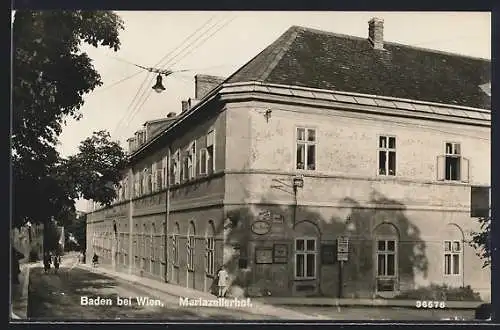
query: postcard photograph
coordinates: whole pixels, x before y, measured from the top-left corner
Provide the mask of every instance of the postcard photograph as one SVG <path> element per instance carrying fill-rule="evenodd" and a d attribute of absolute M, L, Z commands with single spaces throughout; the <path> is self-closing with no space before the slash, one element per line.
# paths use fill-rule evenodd
<path fill-rule="evenodd" d="M 86 11 L 76 10 L 16 10 L 12 12 L 12 106 L 11 157 L 12 173 L 11 266 L 11 321 L 239 321 L 486 321 L 492 319 L 490 235 L 491 207 L 491 14 L 487 12 L 185 11 Z"/>

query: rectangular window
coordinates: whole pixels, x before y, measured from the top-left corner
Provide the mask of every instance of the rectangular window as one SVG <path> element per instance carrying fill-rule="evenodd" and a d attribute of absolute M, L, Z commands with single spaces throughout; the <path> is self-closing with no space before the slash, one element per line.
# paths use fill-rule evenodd
<path fill-rule="evenodd" d="M 397 268 L 396 259 L 396 242 L 393 240 L 377 240 L 377 252 L 376 250 L 377 257 L 377 273 L 378 277 L 394 277 L 396 274 L 396 266 Z"/>
<path fill-rule="evenodd" d="M 195 172 L 196 156 L 196 143 L 194 140 L 186 151 L 185 168 L 185 180 L 189 180 L 195 178 L 196 174 Z"/>
<path fill-rule="evenodd" d="M 460 180 L 460 166 L 461 160 L 460 147 L 460 143 L 445 143 L 445 180 L 456 181 Z"/>
<path fill-rule="evenodd" d="M 379 175 L 383 175 L 396 176 L 396 137 L 390 136 L 380 136 L 379 139 L 378 155 L 379 161 L 379 172 L 378 170 Z"/>
<path fill-rule="evenodd" d="M 181 166 L 180 159 L 180 150 L 178 149 L 174 154 L 171 161 L 171 184 L 179 184 L 181 176 L 180 175 L 180 164 Z"/>
<path fill-rule="evenodd" d="M 151 192 L 155 192 L 158 191 L 157 178 L 157 166 L 155 162 L 154 161 L 151 167 L 151 185 L 152 187 Z"/>
<path fill-rule="evenodd" d="M 316 170 L 316 130 L 309 128 L 297 128 L 296 133 L 296 169 L 301 170 Z"/>
<path fill-rule="evenodd" d="M 213 237 L 208 237 L 206 240 L 206 250 L 207 248 L 206 255 L 206 273 L 209 275 L 214 275 L 215 273 L 215 238 Z"/>
<path fill-rule="evenodd" d="M 461 241 L 444 241 L 444 271 L 445 275 L 460 275 L 460 267 L 461 251 L 462 253 L 461 246 Z"/>
<path fill-rule="evenodd" d="M 163 188 L 163 181 L 164 183 L 163 176 L 163 169 L 161 168 L 159 169 L 157 169 L 156 180 L 157 191 L 161 191 Z"/>
<path fill-rule="evenodd" d="M 295 244 L 295 275 L 296 279 L 316 279 L 316 264 L 317 252 L 316 239 L 310 238 L 302 238 L 300 239 L 296 239 Z"/>
<path fill-rule="evenodd" d="M 207 149 L 205 148 L 200 150 L 199 165 L 199 169 L 200 175 L 206 175 L 207 173 Z"/>

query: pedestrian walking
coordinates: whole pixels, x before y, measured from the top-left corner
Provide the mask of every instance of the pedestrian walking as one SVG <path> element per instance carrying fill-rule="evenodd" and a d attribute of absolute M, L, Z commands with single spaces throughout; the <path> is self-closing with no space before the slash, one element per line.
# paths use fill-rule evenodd
<path fill-rule="evenodd" d="M 95 252 L 92 259 L 92 263 L 94 267 L 97 267 L 98 263 L 98 256 Z"/>
<path fill-rule="evenodd" d="M 225 297 L 228 285 L 229 276 L 227 271 L 223 265 L 219 270 L 217 274 L 218 280 L 218 297 Z"/>
<path fill-rule="evenodd" d="M 50 268 L 51 261 L 51 257 L 49 252 L 45 252 L 44 255 L 43 260 L 44 268 L 44 272 L 47 273 L 49 272 Z"/>
<path fill-rule="evenodd" d="M 57 273 L 60 265 L 60 256 L 56 254 L 55 256 L 54 254 L 53 261 L 55 272 L 56 273 Z"/>

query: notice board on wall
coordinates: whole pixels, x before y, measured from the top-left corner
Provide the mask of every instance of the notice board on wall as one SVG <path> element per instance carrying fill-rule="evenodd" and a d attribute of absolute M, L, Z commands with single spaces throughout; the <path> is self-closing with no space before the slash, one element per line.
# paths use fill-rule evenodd
<path fill-rule="evenodd" d="M 272 264 L 273 262 L 273 248 L 265 247 L 256 247 L 255 252 L 255 263 L 258 264 Z"/>
<path fill-rule="evenodd" d="M 288 261 L 288 246 L 285 244 L 274 244 L 273 249 L 273 263 L 281 264 L 289 262 Z"/>

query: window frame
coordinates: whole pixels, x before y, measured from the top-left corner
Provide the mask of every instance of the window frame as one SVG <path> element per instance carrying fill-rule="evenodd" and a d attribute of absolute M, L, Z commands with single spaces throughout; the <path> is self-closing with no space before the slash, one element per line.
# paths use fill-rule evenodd
<path fill-rule="evenodd" d="M 450 141 L 445 141 L 444 144 L 444 154 L 443 152 L 444 160 L 444 181 L 449 182 L 460 182 L 465 178 L 462 178 L 462 157 L 463 159 L 462 150 L 462 146 L 460 142 Z M 448 170 L 446 164 L 448 158 L 454 158 L 458 159 L 457 178 L 455 179 L 451 179 L 451 175 L 450 174 L 450 179 L 447 179 L 447 174 Z M 448 153 L 447 150 L 447 145 L 451 143 L 452 149 L 452 153 Z M 453 153 L 453 152 L 458 144 L 459 153 L 457 154 Z"/>
<path fill-rule="evenodd" d="M 303 236 L 294 238 L 294 244 L 293 248 L 294 252 L 294 276 L 295 280 L 316 280 L 318 277 L 318 238 L 311 236 Z M 308 276 L 307 274 L 307 255 L 314 255 L 314 276 Z M 304 255 L 304 262 L 303 266 L 304 276 L 298 276 L 297 271 L 297 255 Z M 315 245 L 315 251 L 307 250 L 307 241 L 313 240 Z M 297 249 L 297 241 L 304 241 L 304 251 L 298 251 Z"/>
<path fill-rule="evenodd" d="M 397 279 L 399 275 L 398 273 L 399 261 L 399 242 L 396 237 L 392 237 L 376 236 L 374 240 L 375 244 L 374 251 L 375 249 L 375 261 L 376 267 L 375 276 L 376 280 L 381 279 Z M 388 255 L 394 255 L 394 275 L 387 275 L 388 263 Z M 385 271 L 383 275 L 379 275 L 379 255 L 385 255 L 385 260 L 384 265 Z M 384 241 L 386 246 L 386 250 L 382 251 L 379 250 L 378 245 L 379 241 Z M 387 250 L 387 246 L 389 241 L 394 242 L 394 251 Z"/>
<path fill-rule="evenodd" d="M 199 166 L 199 175 L 205 176 L 208 172 L 208 152 L 207 148 L 201 148 L 199 151 L 199 160 L 198 158 Z M 204 171 L 202 171 L 202 163 L 204 163 Z M 204 156 L 204 162 L 203 159 L 203 154 Z"/>
<path fill-rule="evenodd" d="M 207 229 L 205 236 L 205 248 L 206 254 L 205 267 L 205 271 L 206 275 L 210 276 L 214 276 L 215 274 L 215 231 L 213 227 L 213 223 L 209 221 L 209 226 Z"/>
<path fill-rule="evenodd" d="M 378 134 L 377 137 L 377 176 L 386 177 L 396 177 L 398 171 L 397 152 L 397 148 L 398 140 L 396 135 L 386 134 Z M 386 173 L 384 174 L 380 173 L 380 152 L 384 152 L 386 157 L 385 162 L 385 168 Z M 395 167 L 393 175 L 389 174 L 390 173 L 389 162 L 389 156 L 390 152 L 394 152 L 395 157 L 394 164 Z M 389 142 L 390 138 L 394 138 L 395 144 L 394 148 L 389 148 Z M 381 138 L 386 138 L 386 147 L 380 147 L 380 142 Z"/>
<path fill-rule="evenodd" d="M 174 181 L 170 183 L 174 185 L 180 184 L 181 180 L 180 173 L 181 160 L 180 159 L 180 149 L 178 148 L 174 153 L 172 157 L 173 158 L 171 164 L 171 171 L 173 175 L 172 181 Z"/>
<path fill-rule="evenodd" d="M 445 277 L 461 276 L 463 271 L 461 271 L 463 260 L 463 249 L 464 247 L 463 240 L 455 239 L 450 239 L 446 240 L 443 240 L 443 273 Z M 447 273 L 446 260 L 446 255 L 450 255 L 450 273 Z M 458 256 L 458 273 L 454 273 L 455 266 L 455 262 L 453 256 Z M 459 243 L 461 248 L 457 251 L 454 251 L 453 247 L 454 243 Z M 450 250 L 446 252 L 446 243 L 450 242 Z"/>
<path fill-rule="evenodd" d="M 193 222 L 190 222 L 186 238 L 186 265 L 187 271 L 194 271 L 195 267 L 195 255 L 196 235 L 195 226 Z"/>
<path fill-rule="evenodd" d="M 211 175 L 215 173 L 216 171 L 216 161 L 215 163 L 216 155 L 216 132 L 215 128 L 209 129 L 205 137 L 206 139 L 206 145 L 205 149 L 207 150 L 206 157 L 206 175 Z M 208 138 L 211 133 L 213 134 L 213 139 L 212 144 L 209 144 Z M 212 163 L 212 173 L 209 173 L 209 165 L 208 167 L 210 160 Z M 210 156 L 209 148 L 211 147 L 212 151 L 212 155 Z"/>
<path fill-rule="evenodd" d="M 310 172 L 318 170 L 318 133 L 317 135 L 318 130 L 316 126 L 295 126 L 294 137 L 294 171 L 301 171 Z M 304 145 L 304 168 L 299 170 L 297 159 L 298 147 L 299 143 Z M 310 145 L 314 146 L 314 169 L 307 169 L 308 155 L 308 146 L 312 146 Z M 304 129 L 305 136 L 304 137 L 304 141 L 298 140 L 299 136 L 298 131 L 300 129 Z M 314 131 L 314 141 L 308 141 L 309 131 L 310 130 Z"/>
<path fill-rule="evenodd" d="M 174 223 L 174 229 L 172 235 L 172 255 L 173 255 L 172 259 L 172 263 L 175 268 L 179 268 L 179 251 L 180 245 L 179 246 L 180 233 L 180 227 L 178 223 Z"/>

